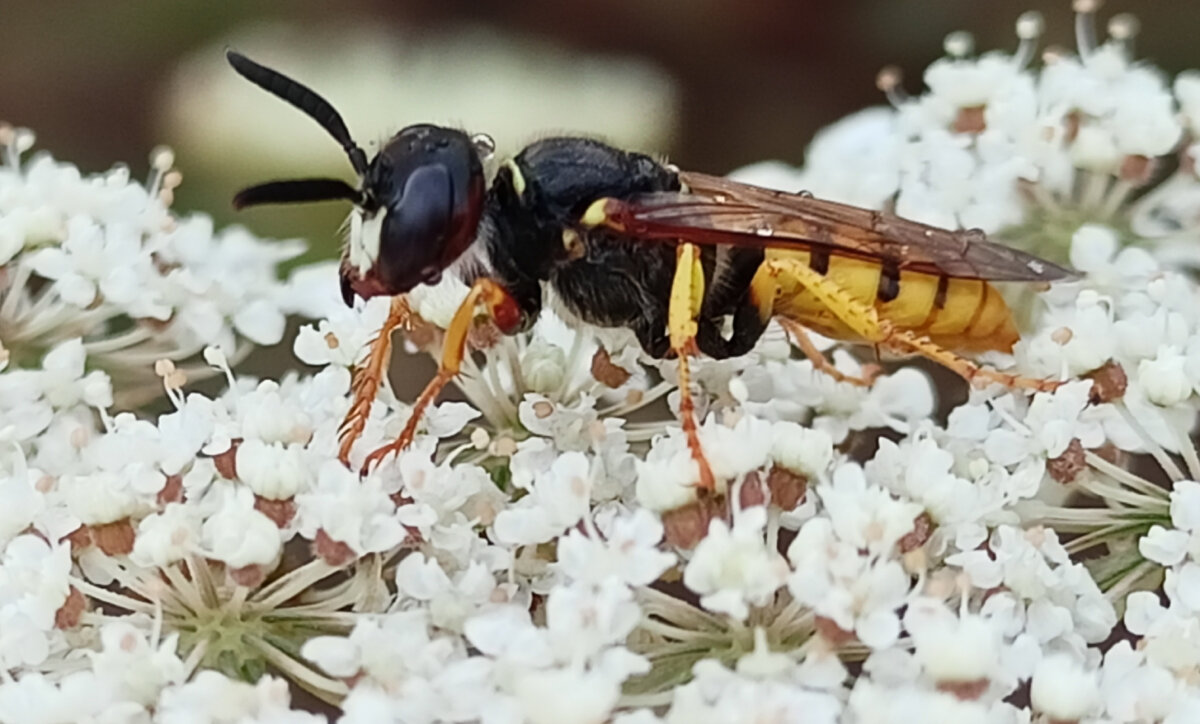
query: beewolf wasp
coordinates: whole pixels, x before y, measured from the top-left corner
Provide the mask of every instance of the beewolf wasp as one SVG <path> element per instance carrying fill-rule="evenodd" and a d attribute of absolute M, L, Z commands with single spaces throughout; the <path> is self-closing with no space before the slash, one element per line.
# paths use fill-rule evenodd
<path fill-rule="evenodd" d="M 346 199 L 354 205 L 340 269 L 343 298 L 392 295 L 391 313 L 356 374 L 353 403 L 341 430 L 340 458 L 347 462 L 388 366 L 391 333 L 412 315 L 403 297 L 417 285 L 437 282 L 446 271 L 460 276 L 471 288 L 447 329 L 439 372 L 422 392 L 399 439 L 367 456 L 363 469 L 410 445 L 423 413 L 459 371 L 471 325 L 480 310 L 506 335 L 528 328 L 552 298 L 562 314 L 595 326 L 630 328 L 648 356 L 677 358 L 681 425 L 698 468 L 698 485 L 712 490 L 716 483 L 701 446 L 689 386 L 689 356 L 725 358 L 749 353 L 772 319 L 777 319 L 819 369 L 847 381 L 816 349 L 804 330 L 897 353 L 927 357 L 971 382 L 1051 391 L 1057 383 L 997 372 L 958 355 L 989 350 L 1010 351 L 1019 337 L 1011 312 L 991 281 L 1047 282 L 1071 275 L 1065 268 L 988 240 L 981 231 L 941 229 L 880 212 L 683 171 L 643 154 L 624 151 L 585 137 L 556 137 L 536 141 L 500 166 L 489 186 L 482 163 L 493 148 L 489 138 L 431 124 L 410 125 L 397 133 L 369 161 L 332 105 L 306 86 L 230 50 L 227 59 L 241 76 L 308 114 L 343 147 L 359 179 L 356 186 L 330 177 L 275 181 L 247 188 L 235 196 L 235 206 Z"/>

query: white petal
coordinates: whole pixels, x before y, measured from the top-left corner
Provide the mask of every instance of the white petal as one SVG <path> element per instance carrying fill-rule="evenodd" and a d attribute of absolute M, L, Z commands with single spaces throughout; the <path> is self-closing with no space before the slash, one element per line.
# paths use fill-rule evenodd
<path fill-rule="evenodd" d="M 257 344 L 264 345 L 271 345 L 277 343 L 282 339 L 286 324 L 286 319 L 277 307 L 266 301 L 260 299 L 252 302 L 240 308 L 233 317 L 233 323 L 238 332 Z"/>
<path fill-rule="evenodd" d="M 1165 528 L 1159 525 L 1154 525 L 1145 536 L 1139 540 L 1139 550 L 1144 557 L 1167 566 L 1174 566 L 1181 562 L 1185 556 L 1190 537 L 1188 533 L 1183 531 Z"/>

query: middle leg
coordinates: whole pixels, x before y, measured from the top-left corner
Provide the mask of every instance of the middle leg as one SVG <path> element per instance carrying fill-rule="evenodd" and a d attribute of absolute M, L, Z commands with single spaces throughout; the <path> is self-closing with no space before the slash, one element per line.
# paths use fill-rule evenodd
<path fill-rule="evenodd" d="M 693 399 L 691 395 L 689 357 L 698 351 L 696 344 L 697 326 L 696 318 L 700 311 L 704 294 L 704 274 L 697 247 L 691 244 L 684 243 L 678 246 L 676 268 L 669 299 L 668 324 L 670 347 L 676 353 L 678 384 L 680 395 L 680 410 L 681 425 L 693 458 L 698 465 L 699 487 L 711 491 L 715 489 L 715 479 L 700 442 Z"/>
<path fill-rule="evenodd" d="M 907 330 L 898 328 L 888 320 L 880 318 L 875 308 L 855 298 L 832 280 L 813 270 L 807 265 L 791 259 L 775 259 L 764 264 L 762 273 L 768 278 L 786 274 L 810 293 L 855 334 L 866 342 L 888 349 L 922 356 L 951 370 L 973 384 L 998 383 L 1010 388 L 1020 388 L 1038 391 L 1053 391 L 1061 384 L 1057 381 L 1032 378 L 992 370 L 941 347 L 929 339 Z"/>

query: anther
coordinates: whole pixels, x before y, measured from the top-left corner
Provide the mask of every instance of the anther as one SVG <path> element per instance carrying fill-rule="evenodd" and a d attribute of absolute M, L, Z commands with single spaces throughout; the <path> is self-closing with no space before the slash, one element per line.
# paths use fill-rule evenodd
<path fill-rule="evenodd" d="M 1120 13 L 1110 19 L 1108 25 L 1108 32 L 1110 39 L 1120 46 L 1127 58 L 1133 59 L 1133 42 L 1140 30 L 1140 22 L 1135 15 L 1128 13 Z"/>
<path fill-rule="evenodd" d="M 908 96 L 902 87 L 903 73 L 899 66 L 889 65 L 881 69 L 876 76 L 876 87 L 885 94 L 890 104 L 898 108 L 908 101 Z"/>
<path fill-rule="evenodd" d="M 13 146 L 18 154 L 22 154 L 32 148 L 36 141 L 36 136 L 34 132 L 27 128 L 17 128 L 14 133 Z"/>
<path fill-rule="evenodd" d="M 20 165 L 20 157 L 22 153 L 32 147 L 36 136 L 27 128 L 16 128 L 6 123 L 0 123 L 0 147 L 4 152 L 0 162 L 14 169 L 18 169 Z"/>
<path fill-rule="evenodd" d="M 1044 31 L 1044 17 L 1039 11 L 1026 11 L 1019 16 L 1016 22 L 1016 33 L 1019 39 L 1024 40 L 1034 40 L 1040 37 Z"/>
<path fill-rule="evenodd" d="M 1108 27 L 1109 34 L 1112 38 L 1123 41 L 1134 38 L 1140 30 L 1140 22 L 1135 15 L 1128 13 L 1122 13 L 1112 17 L 1109 22 Z"/>
<path fill-rule="evenodd" d="M 967 57 L 973 53 L 974 49 L 974 39 L 973 35 L 965 31 L 955 31 L 946 36 L 943 44 L 945 52 L 950 56 L 956 59 L 962 59 Z"/>
<path fill-rule="evenodd" d="M 164 145 L 154 147 L 151 152 L 149 157 L 152 168 L 159 173 L 165 173 L 171 169 L 174 164 L 175 159 L 173 150 L 169 147 Z"/>
<path fill-rule="evenodd" d="M 1014 57 L 1014 63 L 1020 69 L 1026 68 L 1035 56 L 1038 42 L 1044 30 L 1044 19 L 1041 13 L 1036 11 L 1027 11 L 1020 15 L 1016 23 L 1016 33 L 1019 39 L 1018 47 Z"/>
<path fill-rule="evenodd" d="M 169 206 L 173 198 L 168 190 L 165 198 L 162 192 L 162 185 L 164 177 L 171 169 L 174 163 L 174 153 L 172 149 L 164 145 L 158 145 L 150 152 L 149 157 L 151 168 L 147 184 L 147 191 L 150 196 L 159 198 L 163 204 Z"/>
<path fill-rule="evenodd" d="M 1076 40 L 1080 56 L 1085 57 L 1095 50 L 1097 43 L 1094 23 L 1096 14 L 1101 6 L 1101 0 L 1074 0 L 1073 9 L 1076 14 L 1075 23 Z"/>

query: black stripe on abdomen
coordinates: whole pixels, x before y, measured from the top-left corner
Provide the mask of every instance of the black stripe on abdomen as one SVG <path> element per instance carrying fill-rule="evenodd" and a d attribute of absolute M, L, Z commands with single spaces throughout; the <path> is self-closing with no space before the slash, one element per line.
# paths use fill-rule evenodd
<path fill-rule="evenodd" d="M 881 262 L 881 269 L 876 294 L 877 301 L 885 303 L 892 301 L 899 295 L 900 289 L 900 272 L 899 265 L 895 262 L 890 260 Z"/>

